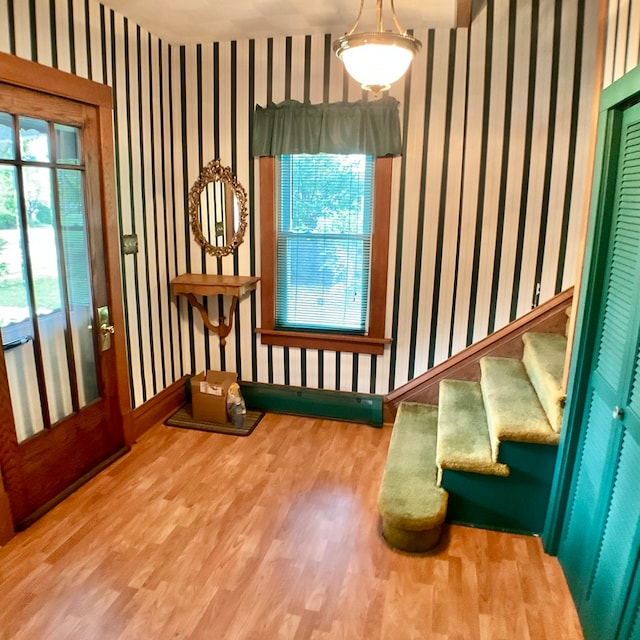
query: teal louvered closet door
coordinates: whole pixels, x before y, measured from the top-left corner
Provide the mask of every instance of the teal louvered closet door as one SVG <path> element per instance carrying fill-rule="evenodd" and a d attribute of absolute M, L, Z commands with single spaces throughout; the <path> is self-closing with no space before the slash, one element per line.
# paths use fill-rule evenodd
<path fill-rule="evenodd" d="M 640 640 L 640 629 L 633 620 L 637 612 L 637 590 L 631 587 L 638 579 L 638 560 L 640 544 L 640 328 L 640 104 L 623 111 L 619 131 L 620 141 L 611 211 L 601 212 L 603 224 L 610 224 L 608 255 L 598 283 L 602 291 L 600 306 L 590 310 L 586 321 L 597 323 L 590 376 L 585 395 L 585 407 L 572 482 L 558 554 L 579 612 L 587 640 L 620 638 Z"/>
<path fill-rule="evenodd" d="M 636 570 L 626 614 L 623 619 L 619 636 L 623 640 L 640 640 L 640 571 Z"/>

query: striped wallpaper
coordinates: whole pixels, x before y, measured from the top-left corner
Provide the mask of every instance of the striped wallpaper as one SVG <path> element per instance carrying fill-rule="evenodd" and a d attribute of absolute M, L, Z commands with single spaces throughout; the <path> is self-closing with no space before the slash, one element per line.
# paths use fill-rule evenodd
<path fill-rule="evenodd" d="M 607 28 L 607 45 L 604 65 L 603 88 L 607 86 L 635 67 L 640 63 L 640 0 L 609 0 L 608 5 Z"/>
<path fill-rule="evenodd" d="M 123 281 L 133 404 L 139 406 L 186 373 L 196 373 L 206 367 L 237 371 L 241 379 L 321 388 L 386 393 L 573 284 L 585 199 L 590 120 L 595 79 L 598 0 L 488 0 L 469 29 L 415 31 L 424 46 L 405 78 L 390 91 L 400 101 L 405 151 L 394 162 L 386 334 L 394 340 L 381 357 L 262 346 L 253 328 L 260 326 L 258 293 L 240 304 L 224 349 L 183 299 L 171 298 L 168 282 L 180 272 L 260 275 L 260 222 L 257 161 L 248 155 L 253 105 L 290 99 L 317 101 L 360 100 L 362 92 L 344 73 L 330 46 L 335 34 L 179 46 L 168 44 L 94 0 L 0 0 L 0 50 L 112 85 L 114 92 L 118 216 L 122 232 L 138 234 L 140 253 L 123 257 Z M 236 254 L 219 260 L 205 255 L 191 237 L 187 221 L 186 195 L 201 166 L 214 157 L 231 166 L 248 192 L 250 215 L 247 237 Z M 604 79 L 608 83 L 639 62 L 640 0 L 611 0 Z M 212 315 L 218 316 L 218 302 L 209 302 Z"/>

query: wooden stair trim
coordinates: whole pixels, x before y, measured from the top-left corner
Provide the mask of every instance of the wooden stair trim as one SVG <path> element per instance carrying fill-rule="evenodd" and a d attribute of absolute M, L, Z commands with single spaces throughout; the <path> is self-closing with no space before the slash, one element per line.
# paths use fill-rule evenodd
<path fill-rule="evenodd" d="M 523 346 L 521 338 L 524 333 L 531 331 L 545 331 L 564 334 L 566 323 L 566 308 L 571 306 L 573 298 L 572 286 L 516 320 L 456 354 L 400 387 L 387 394 L 384 399 L 384 423 L 392 423 L 398 406 L 402 401 L 423 402 L 430 404 L 438 404 L 438 387 L 441 380 L 448 378 L 476 381 L 480 380 L 479 360 L 486 355 L 521 358 Z"/>

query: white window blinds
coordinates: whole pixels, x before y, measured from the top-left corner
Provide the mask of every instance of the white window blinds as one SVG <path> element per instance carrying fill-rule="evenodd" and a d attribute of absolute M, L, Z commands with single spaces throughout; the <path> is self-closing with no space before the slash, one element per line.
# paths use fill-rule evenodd
<path fill-rule="evenodd" d="M 300 154 L 279 156 L 278 202 L 276 240 L 277 246 L 276 287 L 276 328 L 284 330 L 299 330 L 365 334 L 367 330 L 373 205 L 374 156 L 355 154 Z"/>

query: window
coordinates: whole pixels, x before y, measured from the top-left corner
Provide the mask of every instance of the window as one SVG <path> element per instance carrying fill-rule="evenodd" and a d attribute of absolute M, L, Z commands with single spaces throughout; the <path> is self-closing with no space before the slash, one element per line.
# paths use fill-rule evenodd
<path fill-rule="evenodd" d="M 301 154 L 281 156 L 276 164 L 278 175 L 276 226 L 276 328 L 285 330 L 338 331 L 364 335 L 367 325 L 369 280 L 372 228 L 373 175 L 374 157 L 365 155 Z"/>
<path fill-rule="evenodd" d="M 261 158 L 262 292 L 262 327 L 258 330 L 265 344 L 381 354 L 388 339 L 384 339 L 391 169 L 392 159 L 355 154 L 296 154 Z"/>

